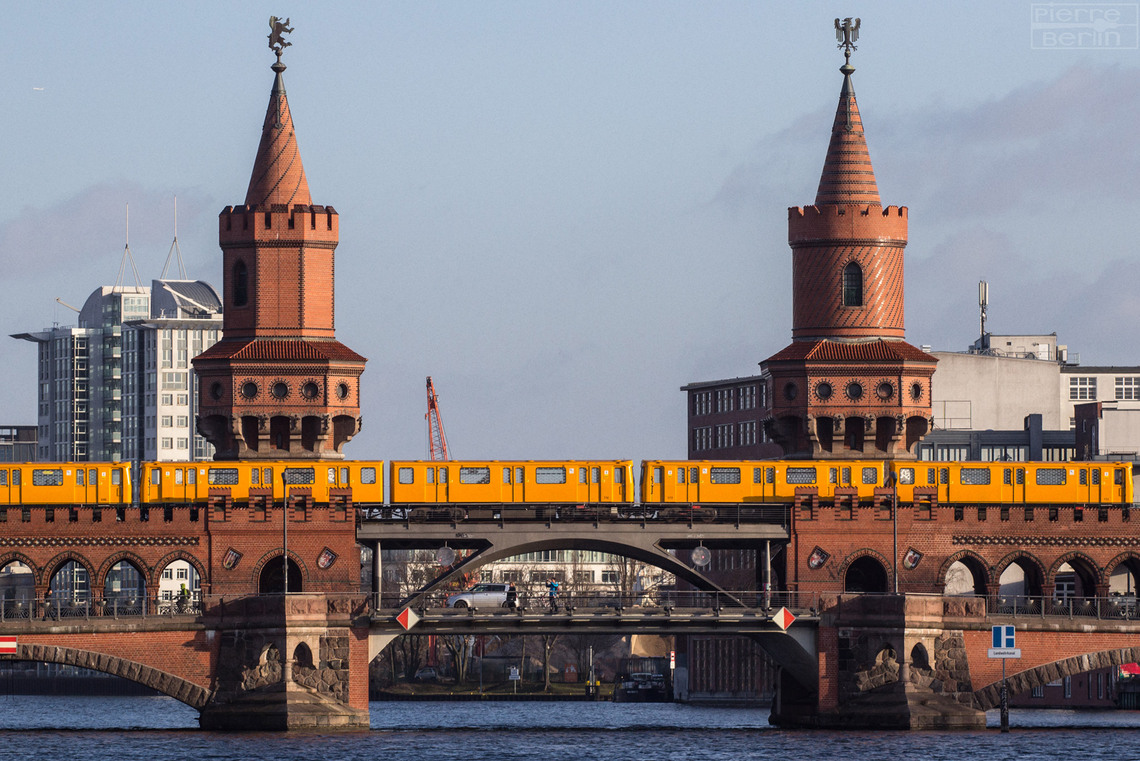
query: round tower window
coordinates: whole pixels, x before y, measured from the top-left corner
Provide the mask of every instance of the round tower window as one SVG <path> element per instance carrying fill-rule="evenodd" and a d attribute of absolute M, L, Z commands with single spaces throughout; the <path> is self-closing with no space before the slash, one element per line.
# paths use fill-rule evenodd
<path fill-rule="evenodd" d="M 917 400 L 921 399 L 923 396 L 923 387 L 921 383 L 916 382 L 911 385 L 911 395 L 912 399 Z"/>
<path fill-rule="evenodd" d="M 312 381 L 308 381 L 303 384 L 301 391 L 303 396 L 307 399 L 316 399 L 320 390 L 318 384 Z"/>
<path fill-rule="evenodd" d="M 272 387 L 272 393 L 275 398 L 280 399 L 287 398 L 289 390 L 287 383 L 280 381 L 276 381 Z"/>
<path fill-rule="evenodd" d="M 350 389 L 347 383 L 340 383 L 337 387 L 337 394 L 338 398 L 342 399 L 346 399 L 349 395 Z"/>
<path fill-rule="evenodd" d="M 846 387 L 846 394 L 850 400 L 858 400 L 862 398 L 864 391 L 862 385 L 857 382 L 851 382 Z"/>
<path fill-rule="evenodd" d="M 877 394 L 880 399 L 887 400 L 891 399 L 894 392 L 893 385 L 888 382 L 881 382 L 877 388 Z"/>
<path fill-rule="evenodd" d="M 796 398 L 798 391 L 796 384 L 790 382 L 785 385 L 784 390 L 784 395 L 787 400 L 793 400 Z"/>
<path fill-rule="evenodd" d="M 253 381 L 247 381 L 242 384 L 241 390 L 242 396 L 248 399 L 252 399 L 256 397 L 259 389 L 257 383 Z"/>
<path fill-rule="evenodd" d="M 831 384 L 825 381 L 817 384 L 816 389 L 816 396 L 821 400 L 827 400 L 831 398 L 833 394 L 833 388 Z"/>
<path fill-rule="evenodd" d="M 220 382 L 214 381 L 209 387 L 208 393 L 210 398 L 216 401 L 221 399 L 224 392 L 223 386 Z"/>

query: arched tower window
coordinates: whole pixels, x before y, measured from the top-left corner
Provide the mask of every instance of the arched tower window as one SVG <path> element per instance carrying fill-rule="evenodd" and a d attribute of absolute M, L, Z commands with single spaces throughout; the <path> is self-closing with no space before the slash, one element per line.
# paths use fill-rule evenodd
<path fill-rule="evenodd" d="M 233 270 L 233 290 L 234 306 L 245 306 L 248 302 L 248 271 L 245 262 L 239 259 L 235 264 Z"/>
<path fill-rule="evenodd" d="M 842 295 L 844 307 L 863 307 L 863 277 L 861 268 L 856 262 L 851 262 L 845 266 L 842 275 Z"/>

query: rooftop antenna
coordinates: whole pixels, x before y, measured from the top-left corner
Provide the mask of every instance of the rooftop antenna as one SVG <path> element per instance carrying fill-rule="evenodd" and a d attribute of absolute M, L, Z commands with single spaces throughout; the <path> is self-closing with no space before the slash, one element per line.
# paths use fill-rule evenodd
<path fill-rule="evenodd" d="M 171 262 L 171 256 L 175 257 L 180 279 L 185 280 L 189 279 L 186 272 L 177 236 L 177 198 L 175 195 L 174 200 L 174 237 L 172 245 L 165 262 L 159 279 L 165 280 L 167 272 Z"/>
<path fill-rule="evenodd" d="M 979 282 L 978 301 L 980 309 L 980 317 L 981 345 L 984 345 L 986 336 L 986 324 L 987 308 L 989 300 L 988 285 L 987 281 L 983 280 Z"/>
<path fill-rule="evenodd" d="M 138 291 L 142 290 L 141 281 L 129 245 L 129 202 L 126 206 L 126 222 L 125 247 L 114 289 L 114 291 L 122 292 L 124 290 L 123 281 L 126 266 L 128 261 L 135 280 L 135 286 Z"/>

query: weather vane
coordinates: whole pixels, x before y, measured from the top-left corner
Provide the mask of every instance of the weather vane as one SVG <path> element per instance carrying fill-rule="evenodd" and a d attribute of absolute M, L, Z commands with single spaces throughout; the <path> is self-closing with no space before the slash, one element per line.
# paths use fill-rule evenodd
<path fill-rule="evenodd" d="M 282 53 L 285 47 L 291 46 L 291 43 L 284 40 L 283 35 L 293 32 L 293 28 L 289 26 L 290 18 L 286 18 L 282 22 L 277 16 L 271 16 L 269 20 L 271 32 L 268 37 L 270 49 L 276 54 L 277 62 L 280 63 Z"/>
<path fill-rule="evenodd" d="M 834 22 L 836 33 L 836 37 L 839 43 L 837 47 L 844 49 L 845 61 L 849 64 L 850 55 L 852 51 L 858 49 L 854 43 L 858 40 L 860 23 L 860 19 L 848 17 L 841 22 L 837 17 Z"/>

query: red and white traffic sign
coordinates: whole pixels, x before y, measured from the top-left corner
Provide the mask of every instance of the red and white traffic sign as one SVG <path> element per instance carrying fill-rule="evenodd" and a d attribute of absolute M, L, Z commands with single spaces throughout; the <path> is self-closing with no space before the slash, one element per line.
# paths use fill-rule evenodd
<path fill-rule="evenodd" d="M 782 630 L 786 631 L 791 624 L 796 620 L 796 616 L 785 607 L 781 607 L 773 616 L 773 620 Z"/>
<path fill-rule="evenodd" d="M 395 617 L 397 621 L 405 630 L 409 630 L 420 621 L 420 616 L 414 612 L 411 608 L 406 608 Z"/>
<path fill-rule="evenodd" d="M 16 655 L 18 648 L 18 637 L 0 637 L 0 654 Z"/>

